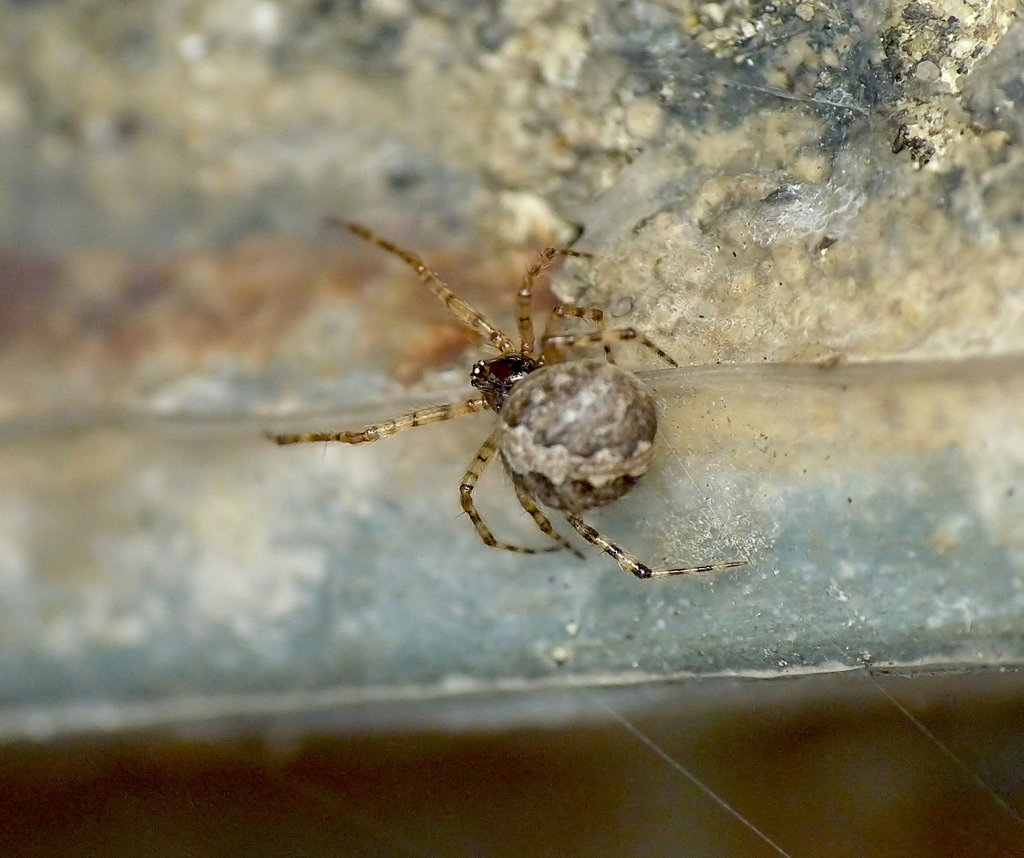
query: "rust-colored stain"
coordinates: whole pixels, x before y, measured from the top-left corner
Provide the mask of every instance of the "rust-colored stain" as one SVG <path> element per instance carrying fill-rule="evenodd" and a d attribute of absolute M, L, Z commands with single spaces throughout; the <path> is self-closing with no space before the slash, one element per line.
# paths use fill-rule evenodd
<path fill-rule="evenodd" d="M 478 339 L 473 333 L 464 327 L 447 323 L 431 323 L 424 326 L 420 333 L 407 339 L 394 357 L 392 374 L 401 384 L 409 385 L 423 377 L 425 371 L 453 364 Z"/>
<path fill-rule="evenodd" d="M 165 260 L 147 261 L 129 266 L 117 292 L 119 300 L 108 308 L 106 340 L 109 359 L 133 361 L 158 352 L 178 351 L 196 363 L 212 350 L 254 360 L 266 358 L 279 334 L 305 316 L 328 288 L 323 279 L 324 254 L 290 238 L 258 236 L 244 239 L 217 256 L 201 254 Z"/>
<path fill-rule="evenodd" d="M 269 336 L 307 311 L 318 288 L 317 272 L 323 265 L 317 254 L 287 238 L 251 238 L 238 243 L 219 256 L 199 254 L 165 259 L 133 260 L 109 250 L 82 252 L 62 261 L 10 258 L 0 261 L 0 301 L 3 311 L 3 341 L 0 352 L 29 342 L 45 345 L 54 363 L 80 358 L 85 350 L 96 361 L 125 365 L 167 350 L 180 350 L 197 357 L 210 348 L 244 351 L 263 348 Z"/>
<path fill-rule="evenodd" d="M 306 240 L 274 235 L 251 235 L 218 253 L 200 252 L 138 260 L 109 249 L 79 251 L 65 259 L 7 253 L 0 256 L 0 369 L 10 381 L 9 392 L 37 390 L 41 379 L 66 374 L 69 367 L 96 379 L 99 386 L 116 399 L 120 380 L 129 381 L 147 367 L 168 378 L 201 366 L 210 355 L 228 355 L 257 372 L 280 354 L 289 333 L 332 305 L 352 314 L 358 333 L 351 345 L 359 360 L 370 361 L 404 383 L 412 383 L 431 370 L 452 365 L 477 338 L 447 314 L 408 266 L 372 247 L 347 238 Z M 461 295 L 504 329 L 514 332 L 516 293 L 533 253 L 517 252 L 488 253 L 467 245 L 415 250 Z M 553 302 L 545 277 L 536 284 L 539 326 Z"/>
<path fill-rule="evenodd" d="M 49 308 L 58 295 L 63 274 L 63 266 L 60 261 L 39 255 L 16 255 L 13 251 L 0 252 L 0 349 L 21 332 L 38 329 L 44 322 Z"/>

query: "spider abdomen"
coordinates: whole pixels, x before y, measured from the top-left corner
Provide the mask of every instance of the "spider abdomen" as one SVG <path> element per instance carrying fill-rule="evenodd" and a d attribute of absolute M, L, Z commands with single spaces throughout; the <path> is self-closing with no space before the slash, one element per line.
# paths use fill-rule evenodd
<path fill-rule="evenodd" d="M 602 359 L 587 359 L 544 365 L 515 384 L 501 409 L 500 456 L 512 478 L 545 505 L 562 511 L 578 512 L 611 502 L 624 494 L 650 467 L 656 430 L 656 409 L 650 392 L 634 375 Z"/>

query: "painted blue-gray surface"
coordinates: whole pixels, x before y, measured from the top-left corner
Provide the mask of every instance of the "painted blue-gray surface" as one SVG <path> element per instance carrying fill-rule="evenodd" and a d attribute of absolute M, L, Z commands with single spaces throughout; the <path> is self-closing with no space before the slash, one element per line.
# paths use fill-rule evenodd
<path fill-rule="evenodd" d="M 987 665 L 1024 656 L 1023 374 L 1014 358 L 941 365 L 693 368 L 648 374 L 663 410 L 657 462 L 647 482 L 593 521 L 653 562 L 748 558 L 750 566 L 716 575 L 651 582 L 633 580 L 594 550 L 583 563 L 566 554 L 519 556 L 484 547 L 458 509 L 457 481 L 492 419 L 481 415 L 358 447 L 276 447 L 261 438 L 259 421 L 104 420 L 0 437 L 4 471 L 20 478 L 4 483 L 0 529 L 1 729 L 6 734 L 287 706 L 419 697 L 466 691 L 692 675 L 772 675 L 795 668 L 829 671 L 862 664 Z M 495 468 L 480 485 L 481 505 L 495 531 L 541 545 Z M 368 413 L 338 416 L 325 425 L 359 423 Z"/>

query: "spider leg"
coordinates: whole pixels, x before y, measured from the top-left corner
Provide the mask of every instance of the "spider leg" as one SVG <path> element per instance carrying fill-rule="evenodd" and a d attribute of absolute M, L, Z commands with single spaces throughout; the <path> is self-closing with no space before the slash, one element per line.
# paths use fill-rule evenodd
<path fill-rule="evenodd" d="M 652 341 L 643 333 L 631 327 L 608 329 L 593 333 L 575 334 L 556 334 L 545 337 L 544 348 L 549 344 L 553 343 L 567 347 L 576 347 L 592 345 L 601 345 L 608 346 L 621 341 L 636 340 L 672 366 L 679 367 L 678 363 L 669 355 Z"/>
<path fill-rule="evenodd" d="M 544 340 L 550 339 L 554 335 L 553 331 L 556 321 L 569 317 L 574 318 L 581 318 L 599 324 L 603 322 L 604 314 L 603 310 L 593 307 L 585 307 L 568 304 L 558 304 L 553 308 L 544 332 Z"/>
<path fill-rule="evenodd" d="M 358 223 L 348 222 L 329 216 L 325 221 L 333 227 L 344 228 L 363 239 L 398 257 L 415 270 L 421 280 L 455 317 L 483 336 L 500 352 L 504 354 L 514 353 L 516 349 L 510 338 L 481 313 L 455 294 L 442 279 L 415 254 L 397 246 Z"/>
<path fill-rule="evenodd" d="M 536 502 L 518 481 L 513 480 L 514 485 L 518 500 L 523 508 L 533 519 L 539 529 L 562 547 L 570 551 L 578 557 L 584 559 L 582 552 L 573 546 L 560 534 L 554 528 L 550 520 L 539 508 Z"/>
<path fill-rule="evenodd" d="M 344 430 L 332 432 L 319 432 L 304 434 L 266 434 L 270 439 L 281 445 L 311 442 L 338 442 L 354 444 L 378 440 L 395 434 L 406 429 L 456 418 L 487 409 L 488 405 L 482 396 L 477 396 L 460 403 L 449 403 L 423 408 L 397 418 L 373 424 L 358 430 Z"/>
<path fill-rule="evenodd" d="M 662 569 L 653 569 L 642 562 L 636 557 L 602 535 L 576 515 L 567 514 L 566 517 L 571 526 L 586 540 L 609 554 L 623 570 L 641 579 L 658 578 L 687 574 L 715 571 L 747 565 L 747 560 L 735 560 L 697 566 Z"/>
<path fill-rule="evenodd" d="M 460 485 L 460 499 L 462 508 L 472 521 L 481 540 L 488 546 L 519 553 L 539 553 L 559 550 L 558 546 L 537 549 L 517 546 L 496 540 L 479 513 L 472 498 L 473 491 L 481 474 L 497 449 L 498 429 L 481 446 L 466 472 Z"/>
<path fill-rule="evenodd" d="M 534 331 L 531 313 L 533 288 L 536 278 L 543 272 L 552 266 L 559 256 L 568 256 L 582 258 L 591 258 L 591 254 L 566 248 L 548 247 L 541 251 L 536 262 L 525 272 L 517 300 L 518 314 L 518 330 L 520 338 L 520 352 L 531 357 L 534 349 Z"/>
<path fill-rule="evenodd" d="M 601 309 L 592 307 L 584 307 L 568 304 L 560 304 L 555 306 L 549 316 L 543 334 L 541 352 L 543 356 L 547 347 L 557 336 L 554 331 L 557 324 L 566 318 L 578 318 L 587 320 L 600 326 L 603 325 L 604 314 Z M 604 349 L 608 363 L 614 363 L 610 345 L 605 342 Z"/>

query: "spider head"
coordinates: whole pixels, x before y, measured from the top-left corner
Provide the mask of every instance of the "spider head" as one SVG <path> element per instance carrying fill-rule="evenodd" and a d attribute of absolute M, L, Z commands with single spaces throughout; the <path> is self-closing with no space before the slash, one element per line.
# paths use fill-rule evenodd
<path fill-rule="evenodd" d="M 540 366 L 538 361 L 521 353 L 513 353 L 486 360 L 477 361 L 473 366 L 470 379 L 472 386 L 481 392 L 489 407 L 496 412 L 500 412 L 506 398 L 515 384 Z"/>

